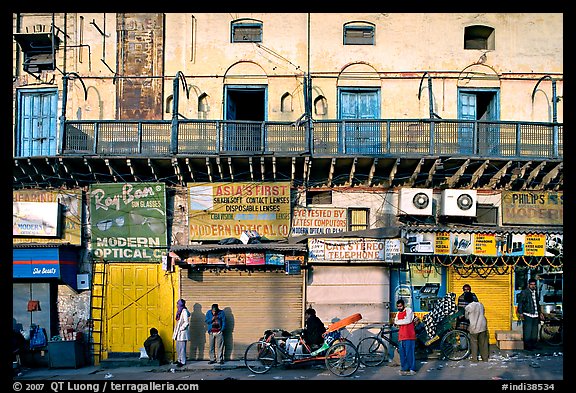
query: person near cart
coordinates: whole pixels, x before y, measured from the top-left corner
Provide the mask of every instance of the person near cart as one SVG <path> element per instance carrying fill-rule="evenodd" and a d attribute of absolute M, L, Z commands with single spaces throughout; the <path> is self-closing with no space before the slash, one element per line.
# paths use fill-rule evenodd
<path fill-rule="evenodd" d="M 485 309 L 482 303 L 474 300 L 474 298 L 471 292 L 465 292 L 464 299 L 467 303 L 465 310 L 465 316 L 469 323 L 468 331 L 470 336 L 471 354 L 471 362 L 478 362 L 478 355 L 480 355 L 482 361 L 488 361 L 489 355 L 489 341 L 487 324 L 487 320 L 485 316 Z"/>
<path fill-rule="evenodd" d="M 404 376 L 416 374 L 415 365 L 415 350 L 416 336 L 413 311 L 410 307 L 406 307 L 403 299 L 398 299 L 396 305 L 398 311 L 393 324 L 399 326 L 398 338 L 399 348 L 398 348 L 400 359 L 400 375 Z"/>
<path fill-rule="evenodd" d="M 524 349 L 528 351 L 532 351 L 536 349 L 536 345 L 538 338 L 538 329 L 540 321 L 544 317 L 540 309 L 540 304 L 536 286 L 536 279 L 532 278 L 528 282 L 528 287 L 519 293 L 517 314 L 523 325 L 522 329 L 523 333 L 523 339 Z"/>
<path fill-rule="evenodd" d="M 305 322 L 303 332 L 304 341 L 309 345 L 311 349 L 315 349 L 319 347 L 324 343 L 324 339 L 323 335 L 326 331 L 324 324 L 321 320 L 316 314 L 315 309 L 311 308 L 306 309 L 304 314 Z"/>
<path fill-rule="evenodd" d="M 457 302 L 458 310 L 460 314 L 457 318 L 457 326 L 463 329 L 468 329 L 469 324 L 469 320 L 465 316 L 465 308 L 470 302 L 466 300 L 466 294 L 469 293 L 471 294 L 472 298 L 475 302 L 479 302 L 478 298 L 475 293 L 471 291 L 471 286 L 467 283 L 462 286 L 463 293 L 458 297 Z"/>

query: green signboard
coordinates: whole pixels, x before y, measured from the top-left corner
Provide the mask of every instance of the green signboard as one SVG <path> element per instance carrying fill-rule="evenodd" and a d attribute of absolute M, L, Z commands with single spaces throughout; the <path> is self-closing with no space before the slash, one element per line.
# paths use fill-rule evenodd
<path fill-rule="evenodd" d="M 161 183 L 113 183 L 111 184 L 95 184 L 90 186 L 89 195 L 92 251 L 94 258 L 102 258 L 106 261 L 141 262 L 160 262 L 167 249 L 166 220 L 166 200 L 165 185 Z"/>

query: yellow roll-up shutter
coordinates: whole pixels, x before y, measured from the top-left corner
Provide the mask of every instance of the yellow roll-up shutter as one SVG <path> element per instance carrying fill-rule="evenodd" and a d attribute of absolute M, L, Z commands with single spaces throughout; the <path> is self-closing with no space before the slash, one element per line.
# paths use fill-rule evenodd
<path fill-rule="evenodd" d="M 484 278 L 475 274 L 468 277 L 462 277 L 450 269 L 449 274 L 448 285 L 449 291 L 455 292 L 458 297 L 462 292 L 462 287 L 465 283 L 469 284 L 481 303 L 483 303 L 488 324 L 488 328 L 490 336 L 490 344 L 496 344 L 495 331 L 500 330 L 511 330 L 512 312 L 512 272 L 501 275 L 492 274 Z"/>
<path fill-rule="evenodd" d="M 225 359 L 230 360 L 238 360 L 243 358 L 246 347 L 261 337 L 265 329 L 280 328 L 291 331 L 302 327 L 303 311 L 303 275 L 288 275 L 283 272 L 255 272 L 227 271 L 219 273 L 205 271 L 199 272 L 180 269 L 180 296 L 187 301 L 187 306 L 192 314 L 191 327 L 192 338 L 189 344 L 189 358 L 193 360 L 208 360 L 208 336 L 204 319 L 206 313 L 213 303 L 217 303 L 220 309 L 225 311 L 227 319 Z"/>

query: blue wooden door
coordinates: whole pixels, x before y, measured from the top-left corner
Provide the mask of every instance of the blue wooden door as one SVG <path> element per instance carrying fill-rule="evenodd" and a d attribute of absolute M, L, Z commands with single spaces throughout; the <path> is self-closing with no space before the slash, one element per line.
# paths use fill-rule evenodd
<path fill-rule="evenodd" d="M 378 123 L 364 120 L 371 120 L 379 118 L 379 94 L 377 90 L 340 90 L 340 119 L 345 120 L 349 119 L 354 121 L 347 122 L 343 128 L 339 140 L 339 152 L 349 154 L 379 154 L 381 151 L 381 137 Z"/>
<path fill-rule="evenodd" d="M 460 114 L 459 119 L 472 121 L 470 123 L 460 124 L 458 131 L 458 150 L 460 154 L 473 154 L 474 121 L 476 120 L 477 111 L 476 100 L 476 95 L 468 93 L 460 92 Z"/>
<path fill-rule="evenodd" d="M 56 154 L 57 143 L 57 109 L 58 97 L 57 90 L 53 89 L 38 90 L 26 92 L 22 91 L 19 92 L 19 104 L 16 152 L 16 156 L 50 156 Z"/>

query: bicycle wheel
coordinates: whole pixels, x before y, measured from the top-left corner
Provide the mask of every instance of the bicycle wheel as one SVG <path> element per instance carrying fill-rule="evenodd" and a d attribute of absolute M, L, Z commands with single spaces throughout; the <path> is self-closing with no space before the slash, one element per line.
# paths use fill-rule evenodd
<path fill-rule="evenodd" d="M 268 344 L 260 341 L 250 344 L 246 349 L 244 357 L 244 362 L 247 368 L 254 373 L 259 374 L 267 373 L 276 362 L 276 352 L 274 348 Z"/>
<path fill-rule="evenodd" d="M 355 346 L 348 341 L 343 341 L 335 344 L 328 348 L 325 355 L 325 364 L 329 371 L 335 375 L 347 377 L 355 373 L 359 367 L 360 363 L 358 352 Z"/>
<path fill-rule="evenodd" d="M 468 333 L 460 330 L 451 330 L 446 334 L 442 337 L 440 344 L 440 350 L 443 356 L 448 359 L 454 361 L 461 360 L 467 358 L 470 354 L 470 339 Z"/>
<path fill-rule="evenodd" d="M 386 359 L 388 354 L 388 348 L 379 337 L 371 336 L 361 339 L 357 347 L 358 351 L 359 357 L 360 362 L 366 366 L 373 367 L 381 365 Z"/>
<path fill-rule="evenodd" d="M 551 324 L 546 322 L 540 326 L 540 339 L 547 344 L 554 346 L 562 345 L 563 341 L 562 332 L 562 328 L 561 324 L 557 323 Z"/>

